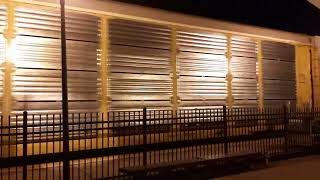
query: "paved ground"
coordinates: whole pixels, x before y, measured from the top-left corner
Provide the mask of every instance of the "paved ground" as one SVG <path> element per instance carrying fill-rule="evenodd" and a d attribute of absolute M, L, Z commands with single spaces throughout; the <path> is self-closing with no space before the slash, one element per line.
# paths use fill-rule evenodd
<path fill-rule="evenodd" d="M 237 175 L 233 175 L 219 178 L 216 179 L 221 180 L 320 180 L 320 156 L 311 156 L 307 157 L 299 158 L 287 160 L 282 161 L 272 162 L 268 168 L 259 170 L 242 173 Z M 82 180 L 87 180 L 96 179 L 96 177 L 101 178 L 102 176 L 102 168 L 104 172 L 103 177 L 111 176 L 113 174 L 117 174 L 111 167 L 115 166 L 119 169 L 119 163 L 124 162 L 124 160 L 119 161 L 115 159 L 115 161 L 104 159 L 104 161 L 100 160 L 96 161 L 97 160 L 87 160 L 87 162 L 80 162 L 76 161 L 71 167 L 72 169 L 72 175 L 73 179 Z M 46 171 L 46 165 L 35 165 L 33 171 L 29 170 L 28 175 L 31 179 L 44 179 L 53 180 L 58 178 L 59 176 L 62 177 L 62 169 L 59 170 L 60 165 L 56 163 L 55 165 L 51 164 L 50 163 Z M 22 168 L 20 167 L 16 170 L 18 170 L 18 177 L 16 177 L 15 168 L 13 169 L 11 173 L 0 171 L 0 180 L 22 179 Z M 105 162 L 103 167 L 100 163 Z M 30 165 L 28 168 L 31 169 Z"/>
<path fill-rule="evenodd" d="M 226 176 L 228 177 L 216 178 L 219 180 L 320 180 L 320 156 L 308 156 L 310 157 L 298 158 L 284 161 L 274 162 L 271 164 L 269 168 L 260 170 L 243 173 L 236 175 Z"/>

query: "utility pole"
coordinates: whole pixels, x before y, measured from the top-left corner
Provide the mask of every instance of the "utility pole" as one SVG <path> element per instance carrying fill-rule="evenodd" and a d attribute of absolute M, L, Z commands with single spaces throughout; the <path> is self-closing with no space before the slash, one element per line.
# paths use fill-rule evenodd
<path fill-rule="evenodd" d="M 69 137 L 68 130 L 69 132 L 68 125 L 68 86 L 67 65 L 66 44 L 66 38 L 65 17 L 65 2 L 64 0 L 60 0 L 61 12 L 61 56 L 62 76 L 62 103 L 63 123 L 63 152 L 64 156 L 63 163 L 63 179 L 66 180 L 70 179 L 70 164 L 68 156 L 69 148 Z"/>

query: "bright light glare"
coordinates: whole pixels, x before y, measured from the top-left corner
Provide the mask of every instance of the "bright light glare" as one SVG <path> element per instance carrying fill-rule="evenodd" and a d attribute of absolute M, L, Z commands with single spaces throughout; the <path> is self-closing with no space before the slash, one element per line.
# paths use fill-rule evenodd
<path fill-rule="evenodd" d="M 6 53 L 6 60 L 8 60 L 12 62 L 13 63 L 17 62 L 16 61 L 17 47 L 16 40 L 13 40 L 9 46 L 8 48 L 7 46 Z"/>

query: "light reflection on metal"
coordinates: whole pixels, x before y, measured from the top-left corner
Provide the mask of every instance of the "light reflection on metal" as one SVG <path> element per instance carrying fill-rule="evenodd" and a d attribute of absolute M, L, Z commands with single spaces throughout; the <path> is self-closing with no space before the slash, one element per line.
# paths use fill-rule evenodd
<path fill-rule="evenodd" d="M 263 78 L 264 106 L 281 106 L 285 105 L 289 103 L 295 106 L 296 102 L 296 78 L 295 63 L 296 65 L 295 56 L 295 47 L 289 44 L 279 43 L 267 41 L 262 41 L 263 65 Z"/>
<path fill-rule="evenodd" d="M 12 108 L 13 99 L 12 94 L 12 79 L 13 73 L 15 68 L 11 58 L 13 58 L 14 50 L 13 39 L 14 41 L 15 35 L 14 25 L 15 17 L 15 8 L 11 2 L 7 2 L 7 25 L 3 35 L 5 39 L 6 45 L 5 62 L 2 64 L 3 68 L 3 86 L 2 107 L 2 114 L 4 118 L 4 122 L 6 126 L 7 125 L 9 116 L 11 112 Z"/>
<path fill-rule="evenodd" d="M 125 110 L 129 109 L 134 110 L 141 110 L 145 105 L 148 109 L 163 108 L 171 109 L 170 98 L 172 95 L 172 81 L 170 77 L 171 65 L 171 56 L 170 52 L 171 40 L 171 29 L 167 27 L 147 24 L 131 21 L 127 21 L 116 19 L 109 19 L 110 37 L 110 57 L 109 61 L 110 67 L 110 96 L 112 101 L 110 105 L 110 110 Z"/>
<path fill-rule="evenodd" d="M 233 104 L 238 106 L 240 101 L 245 101 L 258 85 L 260 90 L 259 105 L 263 107 L 262 83 L 262 70 L 259 65 L 259 83 L 253 78 L 248 79 L 236 77 L 236 73 L 246 75 L 255 71 L 250 58 L 255 54 L 250 50 L 254 48 L 249 40 L 237 39 L 233 36 L 227 39 L 224 34 L 218 34 L 180 27 L 176 31 L 176 43 L 173 43 L 171 27 L 157 25 L 117 19 L 110 19 L 110 31 L 102 30 L 108 38 L 102 38 L 111 41 L 102 47 L 106 50 L 96 53 L 99 46 L 98 28 L 99 18 L 74 12 L 67 14 L 67 37 L 71 39 L 67 41 L 68 50 L 72 48 L 72 52 L 68 52 L 69 70 L 69 89 L 70 105 L 74 111 L 95 111 L 101 109 L 101 111 L 113 110 L 140 109 L 144 106 L 155 108 L 171 108 L 170 98 L 177 94 L 181 95 L 181 102 L 179 106 L 183 108 L 192 107 L 208 107 L 226 104 L 226 96 L 230 105 L 232 101 L 228 98 L 235 97 Z M 55 8 L 38 8 L 18 6 L 16 12 L 16 31 L 18 35 L 13 44 L 7 51 L 7 57 L 16 64 L 17 70 L 13 79 L 13 94 L 18 101 L 14 106 L 14 111 L 19 112 L 26 109 L 35 113 L 48 112 L 60 112 L 61 100 L 60 64 L 59 27 L 59 17 Z M 110 65 L 110 76 L 106 77 L 98 76 L 97 55 L 102 52 L 108 52 L 104 55 L 100 54 L 99 58 L 106 59 Z M 173 45 L 181 47 L 177 56 L 177 73 L 169 74 L 172 69 Z M 280 59 L 287 54 L 293 53 L 285 49 L 280 53 L 275 50 L 270 51 L 270 46 L 260 47 L 269 54 L 276 54 L 276 59 Z M 99 106 L 97 93 L 104 88 L 111 91 L 101 98 L 106 104 Z M 233 75 L 232 84 L 224 78 L 231 70 Z M 175 86 L 171 78 L 175 75 L 179 78 Z M 249 103 L 241 103 L 245 106 L 254 104 L 254 96 Z M 249 66 L 240 66 L 232 63 L 250 63 Z M 110 84 L 106 81 L 105 86 L 98 80 L 110 79 Z M 288 90 L 292 96 L 292 81 L 288 86 Z M 179 102 L 177 95 L 172 102 Z M 292 68 L 292 63 L 284 62 L 289 64 L 288 69 Z M 263 83 L 276 83 L 268 80 Z M 278 96 L 284 92 L 279 89 Z M 110 99 L 110 108 L 107 103 Z M 250 86 L 255 83 L 255 88 Z M 178 87 L 175 92 L 173 87 Z M 239 54 L 236 58 L 235 52 Z M 231 61 L 231 51 L 233 56 Z"/>
<path fill-rule="evenodd" d="M 257 68 L 257 59 L 256 44 L 255 40 L 249 38 L 238 36 L 233 35 L 231 44 L 232 44 L 231 50 L 232 52 L 232 60 L 231 62 L 233 79 L 232 80 L 232 94 L 234 99 L 233 103 L 233 107 L 258 107 L 258 88 L 257 83 L 258 85 Z"/>
<path fill-rule="evenodd" d="M 15 73 L 13 85 L 13 94 L 16 101 L 13 107 L 13 113 L 21 113 L 24 109 L 31 113 L 43 113 L 47 112 L 54 113 L 61 113 L 62 100 L 61 91 L 61 56 L 59 28 L 60 19 L 59 12 L 55 9 L 40 7 L 42 8 L 24 7 L 20 6 L 16 8 L 16 28 L 17 36 L 15 42 L 16 50 L 14 63 L 16 64 L 17 69 Z M 67 53 L 68 60 L 69 88 L 69 104 L 71 112 L 94 112 L 99 110 L 98 95 L 98 80 L 97 50 L 99 47 L 98 37 L 99 23 L 99 18 L 75 13 L 66 12 L 67 36 L 67 47 L 69 50 Z"/>
<path fill-rule="evenodd" d="M 202 107 L 209 107 L 225 105 L 226 104 L 227 86 L 226 87 L 227 62 L 225 54 L 227 46 L 227 39 L 223 34 L 205 33 L 196 32 L 181 30 L 179 29 L 177 36 L 177 43 L 179 47 L 179 56 L 178 54 L 179 64 L 178 69 L 180 77 L 179 78 L 179 92 L 181 100 L 181 108 Z"/>

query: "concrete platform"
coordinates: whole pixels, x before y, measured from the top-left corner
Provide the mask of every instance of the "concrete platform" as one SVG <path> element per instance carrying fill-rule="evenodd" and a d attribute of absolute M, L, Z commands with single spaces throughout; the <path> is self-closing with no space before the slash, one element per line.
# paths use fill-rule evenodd
<path fill-rule="evenodd" d="M 222 180 L 320 180 L 320 156 L 310 156 L 308 157 L 299 158 L 287 160 L 272 163 L 269 168 L 260 170 L 247 172 L 236 175 L 227 176 L 215 179 Z"/>

